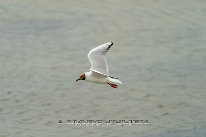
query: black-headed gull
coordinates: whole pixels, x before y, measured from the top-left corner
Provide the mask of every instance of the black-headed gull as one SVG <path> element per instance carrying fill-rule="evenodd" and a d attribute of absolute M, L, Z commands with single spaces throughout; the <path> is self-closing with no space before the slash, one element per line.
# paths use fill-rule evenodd
<path fill-rule="evenodd" d="M 81 75 L 76 81 L 76 82 L 80 80 L 84 80 L 95 83 L 102 84 L 109 84 L 111 87 L 116 88 L 119 86 L 115 84 L 122 84 L 122 82 L 116 78 L 109 76 L 108 71 L 108 65 L 105 56 L 106 54 L 109 50 L 113 44 L 112 42 L 107 42 L 109 43 L 105 43 L 89 51 L 91 52 L 88 53 L 88 57 L 90 61 L 91 65 L 91 67 L 90 72 L 86 72 L 82 74 Z"/>

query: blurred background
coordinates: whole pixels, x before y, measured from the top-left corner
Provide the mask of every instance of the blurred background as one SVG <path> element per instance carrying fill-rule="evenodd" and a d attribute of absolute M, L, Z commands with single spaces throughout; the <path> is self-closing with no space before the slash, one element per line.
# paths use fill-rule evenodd
<path fill-rule="evenodd" d="M 1 0 L 0 5 L 0 129 L 1 137 L 33 137 L 37 136 L 46 137 L 60 136 L 65 137 L 71 136 L 100 137 L 187 137 L 201 137 L 206 136 L 206 83 L 206 1 L 202 0 L 121 0 L 81 0 L 77 1 L 69 0 Z M 114 44 L 106 56 L 109 65 L 110 75 L 117 77 L 124 83 L 118 89 L 114 89 L 109 86 L 80 81 L 79 83 L 74 82 L 80 74 L 91 69 L 87 54 L 89 50 L 111 40 Z M 71 119 L 97 120 L 142 119 L 148 120 L 150 124 L 128 127 L 70 127 L 64 122 Z M 63 120 L 62 124 L 58 124 L 58 120 Z"/>

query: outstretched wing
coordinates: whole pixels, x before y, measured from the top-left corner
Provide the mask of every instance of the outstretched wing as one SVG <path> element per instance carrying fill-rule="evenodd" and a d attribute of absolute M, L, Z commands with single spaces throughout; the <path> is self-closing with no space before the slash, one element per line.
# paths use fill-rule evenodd
<path fill-rule="evenodd" d="M 91 64 L 91 68 L 90 70 L 104 75 L 108 75 L 109 71 L 108 70 L 108 66 L 105 56 L 108 51 L 113 44 L 112 42 L 107 42 L 109 43 L 105 43 L 89 51 L 91 52 L 88 53 L 88 57 L 89 59 Z"/>

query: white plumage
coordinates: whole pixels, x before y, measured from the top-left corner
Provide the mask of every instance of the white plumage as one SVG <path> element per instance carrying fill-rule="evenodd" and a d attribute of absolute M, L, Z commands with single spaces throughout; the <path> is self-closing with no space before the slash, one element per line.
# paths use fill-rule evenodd
<path fill-rule="evenodd" d="M 106 54 L 109 50 L 113 44 L 112 42 L 107 42 L 89 51 L 91 52 L 88 53 L 88 57 L 90 61 L 91 65 L 91 67 L 90 72 L 86 72 L 80 76 L 80 78 L 75 81 L 81 80 L 85 80 L 87 81 L 96 83 L 101 84 L 109 84 L 111 87 L 116 88 L 117 88 L 117 84 L 122 84 L 122 82 L 116 78 L 109 76 L 108 64 L 107 63 L 105 56 Z M 117 83 L 115 84 L 112 83 Z"/>
<path fill-rule="evenodd" d="M 91 64 L 91 68 L 90 70 L 104 75 L 108 76 L 109 72 L 108 70 L 108 66 L 105 56 L 108 51 L 113 44 L 112 42 L 108 42 L 108 43 L 103 44 L 89 51 L 91 52 L 88 53 L 88 57 L 89 59 Z"/>

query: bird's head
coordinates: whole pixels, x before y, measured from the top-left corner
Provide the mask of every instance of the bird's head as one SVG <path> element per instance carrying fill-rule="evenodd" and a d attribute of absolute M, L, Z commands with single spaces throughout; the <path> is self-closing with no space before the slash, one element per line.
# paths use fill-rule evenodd
<path fill-rule="evenodd" d="M 76 82 L 80 80 L 85 80 L 86 78 L 85 73 L 84 73 L 82 74 L 81 74 L 79 78 L 76 80 Z"/>

